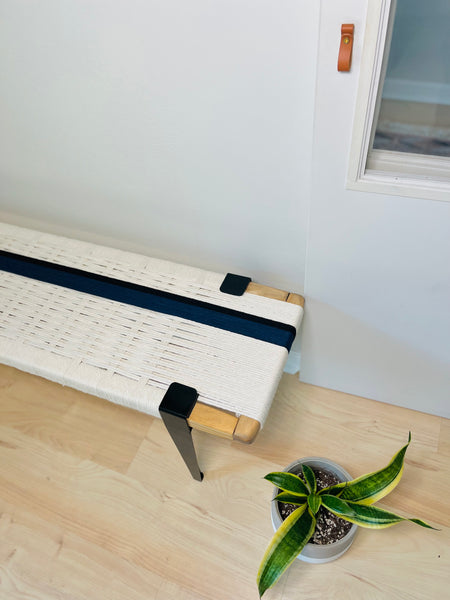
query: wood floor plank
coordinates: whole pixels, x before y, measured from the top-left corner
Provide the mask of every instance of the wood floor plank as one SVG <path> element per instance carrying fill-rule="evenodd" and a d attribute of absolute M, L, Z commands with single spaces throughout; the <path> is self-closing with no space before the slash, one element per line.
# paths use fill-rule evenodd
<path fill-rule="evenodd" d="M 17 599 L 30 598 L 44 600 L 65 598 L 88 600 L 92 599 L 129 598 L 133 600 L 143 600 L 158 594 L 166 581 L 147 570 L 140 569 L 103 548 L 89 543 L 75 535 L 69 533 L 59 526 L 38 518 L 33 514 L 2 502 L 1 507 L 0 530 L 2 534 L 0 549 L 0 598 Z M 1 526 L 3 520 L 3 531 Z"/>
<path fill-rule="evenodd" d="M 441 419 L 441 424 L 439 440 L 439 448 L 438 446 L 439 455 L 445 457 L 445 456 L 450 458 L 450 420 L 446 419 Z"/>
<path fill-rule="evenodd" d="M 432 532 L 430 536 L 418 535 L 417 531 L 405 523 L 383 531 L 358 531 L 351 549 L 336 562 L 327 564 L 325 569 L 320 565 L 299 564 L 297 568 L 291 568 L 280 583 L 280 588 L 284 587 L 281 600 L 296 600 L 300 598 L 319 600 L 326 598 L 353 600 L 367 599 L 372 600 L 396 599 L 405 600 L 444 598 L 446 594 L 444 581 L 448 576 L 449 555 L 448 557 L 449 536 L 440 532 Z M 272 600 L 278 597 L 275 589 L 269 591 L 263 599 Z M 318 578 L 317 570 L 318 566 L 321 572 Z"/>
<path fill-rule="evenodd" d="M 229 597 L 231 583 L 225 573 L 234 570 L 234 594 L 249 586 L 244 563 L 236 567 L 235 560 L 239 530 L 236 523 L 216 518 L 214 511 L 209 515 L 201 506 L 201 489 L 197 483 L 185 478 L 179 479 L 185 498 L 180 501 L 162 493 L 159 485 L 153 483 L 145 488 L 136 480 L 106 469 L 94 463 L 59 452 L 49 450 L 48 446 L 19 432 L 0 427 L 0 439 L 7 442 L 0 451 L 1 470 L 0 483 L 3 497 L 8 503 L 34 513 L 37 517 L 56 524 L 69 533 L 120 556 L 130 563 L 169 579 L 183 582 L 186 589 L 195 591 L 199 586 L 211 597 L 224 598 Z M 205 547 L 204 540 L 209 536 L 222 539 L 213 553 L 209 544 Z M 216 588 L 219 581 L 224 592 L 217 594 Z M 248 535 L 247 529 L 241 526 L 245 539 Z M 192 490 L 191 495 L 185 493 L 189 486 Z"/>
<path fill-rule="evenodd" d="M 17 377 L 18 370 L 3 366 L 0 370 L 0 424 L 13 428 L 46 443 L 54 448 L 82 458 L 90 459 L 102 465 L 120 472 L 126 471 L 148 429 L 153 421 L 152 417 L 89 395 L 80 393 L 70 388 L 52 384 L 37 376 Z"/>
<path fill-rule="evenodd" d="M 402 483 L 382 502 L 383 507 L 431 521 L 442 531 L 428 531 L 407 522 L 382 531 L 360 530 L 350 551 L 335 563 L 319 566 L 296 562 L 277 585 L 266 593 L 265 600 L 318 599 L 418 600 L 446 597 L 450 567 L 449 466 L 450 432 L 448 420 L 302 384 L 293 376 L 285 375 L 265 427 L 251 446 L 194 432 L 195 444 L 205 479 L 201 484 L 191 479 L 161 421 L 81 394 L 9 368 L 0 366 L 0 600 L 144 600 L 227 600 L 231 598 L 258 599 L 255 580 L 259 562 L 273 532 L 269 515 L 272 488 L 262 477 L 301 456 L 327 456 L 340 463 L 356 476 L 383 466 L 406 441 L 409 429 L 413 437 L 406 459 Z"/>

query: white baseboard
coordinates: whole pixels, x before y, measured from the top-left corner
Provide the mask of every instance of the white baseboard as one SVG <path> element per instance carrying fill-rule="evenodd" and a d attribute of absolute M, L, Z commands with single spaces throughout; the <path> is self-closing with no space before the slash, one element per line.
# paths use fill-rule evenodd
<path fill-rule="evenodd" d="M 289 354 L 286 364 L 284 368 L 284 372 L 291 374 L 294 374 L 300 371 L 300 352 L 292 351 Z"/>

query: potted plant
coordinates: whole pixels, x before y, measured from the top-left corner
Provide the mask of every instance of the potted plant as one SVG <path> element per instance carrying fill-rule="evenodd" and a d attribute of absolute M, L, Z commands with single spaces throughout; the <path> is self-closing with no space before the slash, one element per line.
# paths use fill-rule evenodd
<path fill-rule="evenodd" d="M 274 526 L 278 526 L 277 513 L 281 524 L 272 539 L 262 559 L 257 578 L 260 597 L 273 585 L 297 557 L 314 562 L 324 562 L 335 559 L 346 551 L 350 546 L 356 531 L 356 526 L 377 529 L 389 527 L 401 521 L 408 520 L 427 528 L 435 529 L 420 519 L 408 519 L 372 505 L 395 488 L 401 479 L 405 454 L 411 440 L 410 433 L 408 443 L 396 453 L 389 464 L 385 468 L 350 481 L 350 476 L 341 467 L 325 459 L 310 458 L 297 461 L 288 466 L 285 471 L 269 473 L 265 478 L 277 487 L 273 498 L 272 517 Z M 335 519 L 352 524 L 339 540 L 329 542 L 324 531 L 325 539 L 319 544 L 311 543 L 313 536 L 317 536 L 316 524 L 327 519 L 327 515 Z M 336 478 L 332 484 L 323 486 L 322 471 Z M 310 547 L 315 545 L 322 545 L 326 552 Z M 287 506 L 289 510 L 279 511 Z"/>
<path fill-rule="evenodd" d="M 307 543 L 297 558 L 304 561 L 314 563 L 325 563 L 336 559 L 344 553 L 351 546 L 357 530 L 357 525 L 344 520 L 328 511 L 323 510 L 318 512 L 314 534 Z M 316 479 L 317 493 L 323 489 L 352 479 L 351 475 L 339 465 L 325 458 L 309 457 L 295 461 L 284 470 L 304 478 L 302 465 L 306 465 L 312 469 Z M 275 486 L 271 506 L 272 523 L 276 531 L 282 524 L 284 519 L 297 509 L 298 505 L 282 502 L 276 499 L 280 491 Z"/>

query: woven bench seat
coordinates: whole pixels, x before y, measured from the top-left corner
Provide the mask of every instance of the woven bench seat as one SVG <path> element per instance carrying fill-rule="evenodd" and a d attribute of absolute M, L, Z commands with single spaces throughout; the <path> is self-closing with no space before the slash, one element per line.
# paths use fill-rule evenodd
<path fill-rule="evenodd" d="M 0 223 L 0 362 L 157 417 L 169 386 L 175 382 L 195 389 L 198 395 L 197 401 L 187 420 L 189 426 L 241 441 L 251 441 L 265 421 L 288 355 L 288 351 L 303 314 L 303 300 L 300 296 L 249 283 L 244 293 L 238 296 L 221 291 L 225 275 L 84 242 Z"/>

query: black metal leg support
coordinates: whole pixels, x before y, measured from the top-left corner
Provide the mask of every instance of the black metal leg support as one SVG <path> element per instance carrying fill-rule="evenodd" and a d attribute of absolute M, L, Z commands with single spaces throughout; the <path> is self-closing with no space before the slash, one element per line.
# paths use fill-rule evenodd
<path fill-rule="evenodd" d="M 195 389 L 178 383 L 172 383 L 169 387 L 159 407 L 159 411 L 162 419 L 168 431 L 181 455 L 193 478 L 198 481 L 202 481 L 203 475 L 199 468 L 191 434 L 192 428 L 188 425 L 187 420 L 197 400 L 198 394 Z"/>

